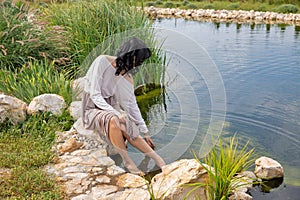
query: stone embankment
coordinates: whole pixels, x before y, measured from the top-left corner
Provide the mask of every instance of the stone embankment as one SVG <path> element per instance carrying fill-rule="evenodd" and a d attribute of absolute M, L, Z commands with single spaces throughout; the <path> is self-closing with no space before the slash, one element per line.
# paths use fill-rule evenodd
<path fill-rule="evenodd" d="M 273 24 L 287 24 L 300 25 L 300 14 L 291 14 L 293 13 L 285 14 L 273 12 L 263 12 L 251 10 L 252 11 L 236 10 L 225 10 L 203 9 L 187 9 L 187 10 L 176 8 L 159 8 L 151 6 L 152 7 L 144 7 L 143 11 L 147 13 L 154 18 L 170 18 L 174 17 L 200 21 L 221 22 L 233 22 L 240 23 Z"/>

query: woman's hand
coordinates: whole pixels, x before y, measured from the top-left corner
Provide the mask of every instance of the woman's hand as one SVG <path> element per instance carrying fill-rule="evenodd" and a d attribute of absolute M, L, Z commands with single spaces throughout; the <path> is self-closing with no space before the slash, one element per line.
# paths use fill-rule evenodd
<path fill-rule="evenodd" d="M 145 134 L 144 136 L 145 140 L 149 146 L 153 149 L 155 148 L 155 145 L 151 138 L 149 134 Z"/>

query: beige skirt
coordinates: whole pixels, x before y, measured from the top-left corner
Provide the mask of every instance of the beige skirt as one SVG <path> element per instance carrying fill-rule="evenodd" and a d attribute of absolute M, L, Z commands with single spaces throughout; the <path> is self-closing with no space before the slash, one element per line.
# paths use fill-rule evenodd
<path fill-rule="evenodd" d="M 82 118 L 84 126 L 86 129 L 93 130 L 104 136 L 106 138 L 107 142 L 110 142 L 109 137 L 109 123 L 112 117 L 116 116 L 118 120 L 119 119 L 117 115 L 111 111 L 108 111 L 102 110 L 95 105 L 90 97 L 90 94 L 83 92 L 82 103 Z M 137 125 L 126 115 L 125 126 L 127 131 L 123 134 L 127 134 L 131 140 L 135 140 L 139 135 L 139 130 Z M 112 104 L 111 99 L 104 99 L 108 102 L 107 103 L 111 105 Z"/>

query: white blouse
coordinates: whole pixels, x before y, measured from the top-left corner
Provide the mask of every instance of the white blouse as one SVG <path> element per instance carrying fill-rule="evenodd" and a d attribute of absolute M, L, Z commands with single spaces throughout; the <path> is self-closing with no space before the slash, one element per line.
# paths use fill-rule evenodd
<path fill-rule="evenodd" d="M 90 97 L 96 106 L 101 109 L 114 112 L 116 115 L 120 115 L 122 111 L 126 112 L 130 118 L 139 128 L 140 132 L 147 133 L 148 129 L 142 117 L 136 101 L 136 98 L 134 94 L 134 85 L 127 80 L 123 75 L 115 76 L 116 67 L 115 69 L 109 61 L 107 56 L 101 55 L 94 60 L 89 69 L 85 77 L 85 84 L 84 91 L 90 94 Z M 105 99 L 111 100 L 110 105 Z"/>

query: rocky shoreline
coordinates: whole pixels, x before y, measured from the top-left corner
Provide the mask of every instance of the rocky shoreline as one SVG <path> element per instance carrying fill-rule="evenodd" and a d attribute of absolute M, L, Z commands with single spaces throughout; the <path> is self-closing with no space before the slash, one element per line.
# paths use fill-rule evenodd
<path fill-rule="evenodd" d="M 55 162 L 44 167 L 45 171 L 54 177 L 63 190 L 65 195 L 64 199 L 77 200 L 90 200 L 94 199 L 109 200 L 133 200 L 137 199 L 142 200 L 149 200 L 152 194 L 157 199 L 169 199 L 180 200 L 185 198 L 193 188 L 182 186 L 185 184 L 198 182 L 205 184 L 208 180 L 208 173 L 204 167 L 196 159 L 181 159 L 168 164 L 162 168 L 161 172 L 155 175 L 150 181 L 145 178 L 127 172 L 116 164 L 111 155 L 115 152 L 113 147 L 107 144 L 99 134 L 93 131 L 85 129 L 82 124 L 80 108 L 81 103 L 80 98 L 75 101 L 73 101 L 68 109 L 71 115 L 76 121 L 69 131 L 57 132 L 55 143 L 51 149 L 56 156 Z M 67 106 L 62 96 L 55 94 L 44 94 L 36 97 L 31 101 L 29 105 L 19 99 L 8 95 L 0 94 L 0 124 L 6 117 L 13 122 L 20 123 L 29 115 L 40 112 L 50 112 L 59 116 Z M 261 157 L 255 161 L 255 172 L 247 171 L 239 173 L 236 177 L 239 181 L 235 183 L 239 185 L 228 200 L 252 200 L 252 196 L 248 194 L 255 182 L 260 182 L 262 179 L 267 180 L 278 178 L 282 178 L 284 174 L 283 168 L 279 162 L 267 157 Z M 192 199 L 199 198 L 204 200 L 208 200 L 206 187 L 199 187 L 186 199 Z M 4 176 L 9 176 L 11 169 L 0 168 L 0 179 Z M 74 80 L 73 89 L 82 86 L 82 79 Z"/>
<path fill-rule="evenodd" d="M 190 20 L 202 21 L 217 22 L 227 22 L 244 23 L 267 24 L 286 24 L 300 26 L 300 14 L 296 14 L 288 13 L 290 14 L 285 14 L 273 12 L 265 12 L 250 10 L 252 11 L 236 10 L 225 10 L 203 9 L 190 9 L 184 10 L 186 9 L 172 8 L 159 8 L 151 6 L 151 7 L 138 8 L 151 16 L 149 17 L 156 18 L 182 18 Z"/>

